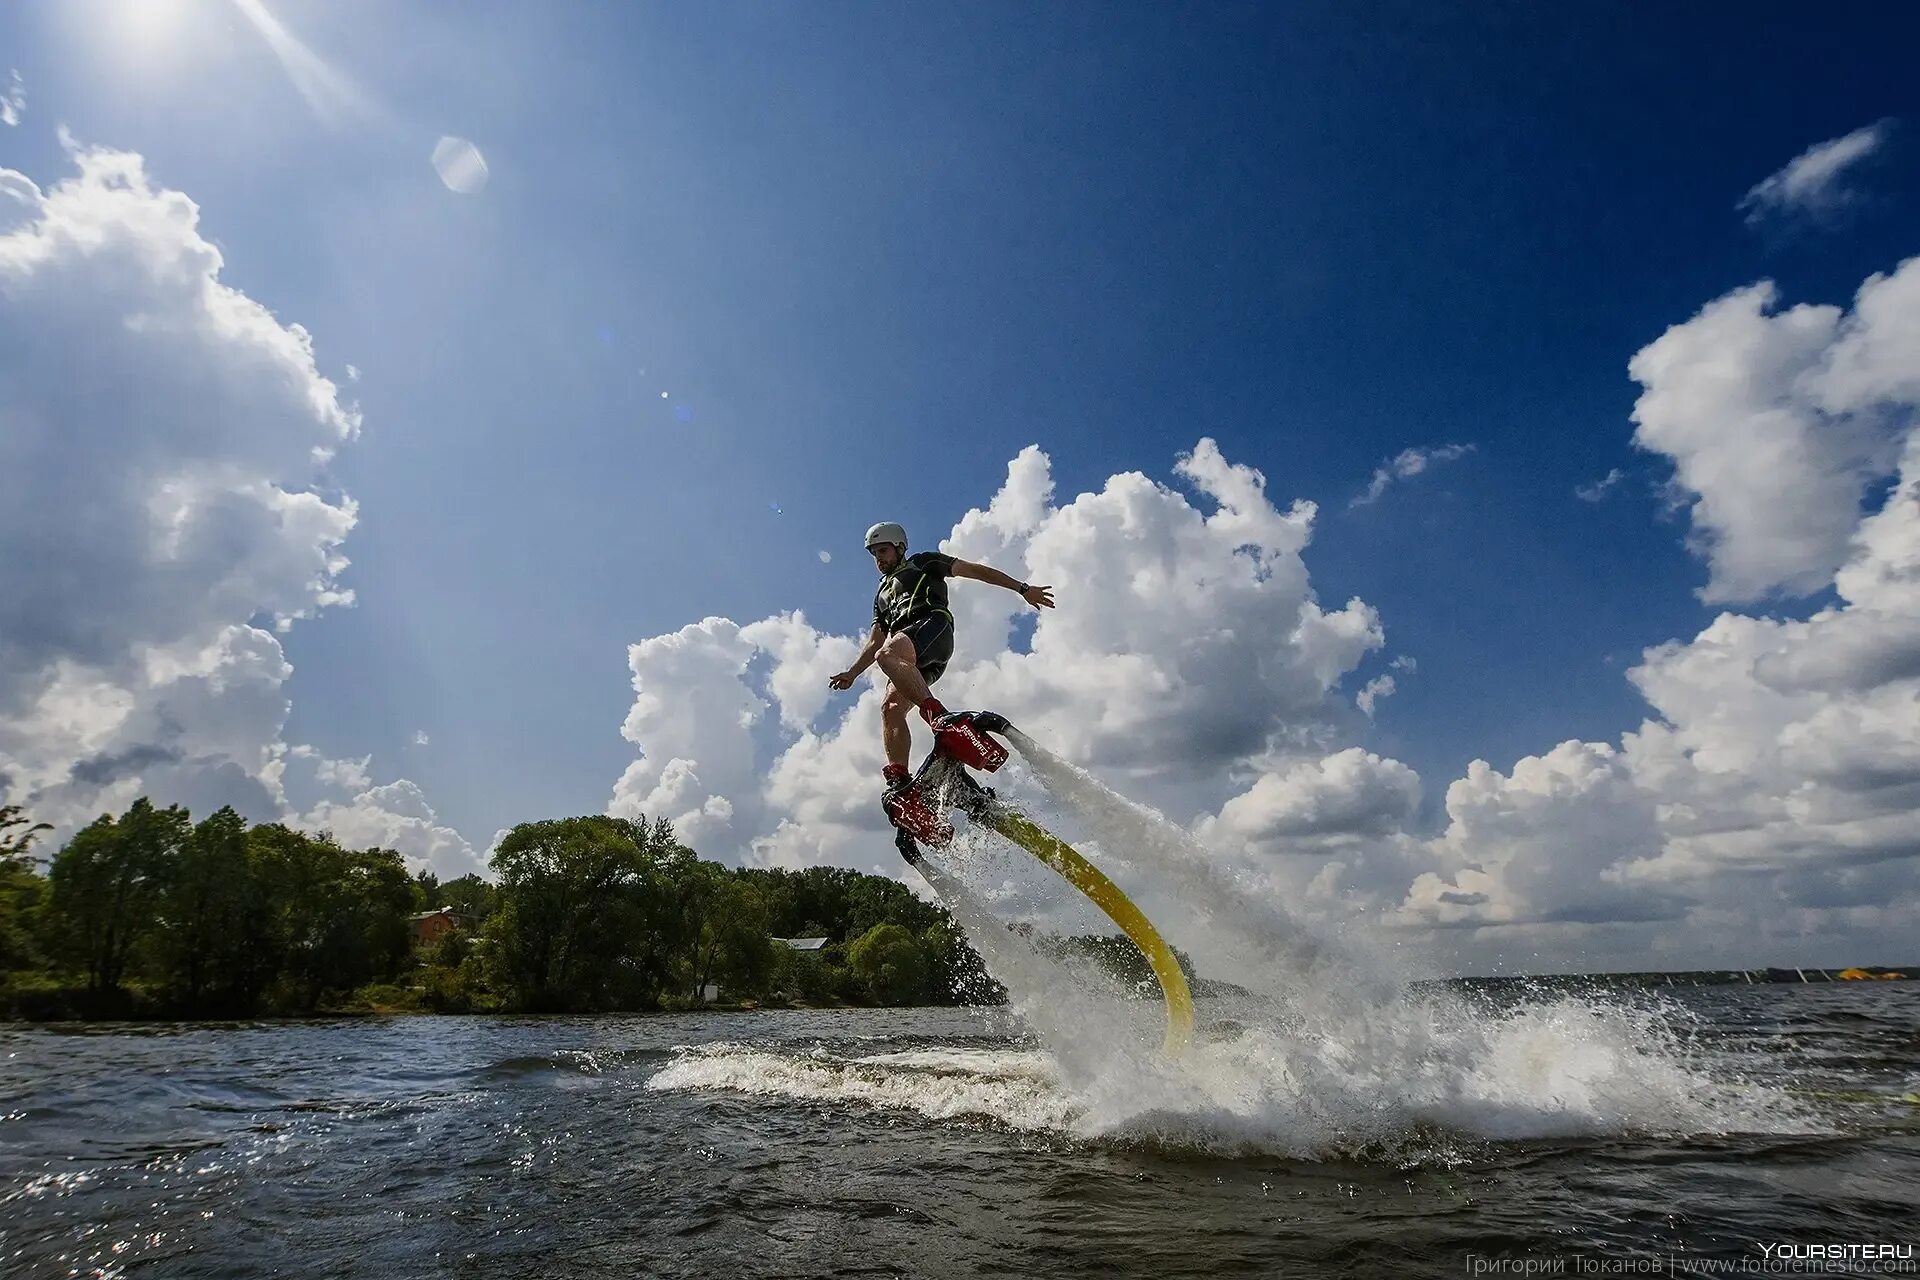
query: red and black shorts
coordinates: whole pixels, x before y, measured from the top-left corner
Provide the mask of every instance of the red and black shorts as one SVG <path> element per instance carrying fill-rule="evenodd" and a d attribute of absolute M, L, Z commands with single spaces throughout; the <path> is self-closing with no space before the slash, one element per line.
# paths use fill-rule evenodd
<path fill-rule="evenodd" d="M 906 624 L 893 634 L 906 635 L 915 647 L 916 666 L 930 686 L 941 677 L 953 655 L 954 647 L 954 627 L 950 613 L 941 612 L 927 614 Z"/>

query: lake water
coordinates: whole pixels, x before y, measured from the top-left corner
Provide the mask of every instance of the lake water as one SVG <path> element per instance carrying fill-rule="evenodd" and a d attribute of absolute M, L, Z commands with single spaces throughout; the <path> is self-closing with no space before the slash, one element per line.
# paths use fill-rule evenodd
<path fill-rule="evenodd" d="M 1518 994 L 1472 1008 L 1474 1052 L 1278 1046 L 1285 1024 L 1206 1001 L 1190 1060 L 1115 1073 L 1005 1008 L 774 1012 L 567 1019 L 422 1017 L 372 1021 L 0 1028 L 0 1271 L 9 1276 L 541 1276 L 1242 1275 L 1471 1276 L 1475 1258 L 1637 1262 L 1641 1273 L 1705 1274 L 1715 1261 L 1761 1258 L 1760 1243 L 1920 1246 L 1920 1109 L 1896 1099 L 1920 1087 L 1920 982 L 1668 989 L 1651 996 Z"/>

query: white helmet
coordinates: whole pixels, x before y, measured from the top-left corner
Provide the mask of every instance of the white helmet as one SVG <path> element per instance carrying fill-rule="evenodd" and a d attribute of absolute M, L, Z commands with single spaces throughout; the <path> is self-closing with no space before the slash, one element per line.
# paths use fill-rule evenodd
<path fill-rule="evenodd" d="M 877 545 L 888 543 L 897 544 L 904 553 L 908 543 L 906 531 L 900 524 L 892 522 L 881 522 L 873 525 L 866 533 L 865 546 L 870 550 Z"/>

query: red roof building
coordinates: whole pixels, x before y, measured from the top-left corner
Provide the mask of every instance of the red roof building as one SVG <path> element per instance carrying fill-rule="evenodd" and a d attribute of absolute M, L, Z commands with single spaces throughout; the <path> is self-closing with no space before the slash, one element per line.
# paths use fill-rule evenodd
<path fill-rule="evenodd" d="M 470 932 L 477 924 L 476 917 L 456 911 L 453 907 L 445 907 L 438 910 L 414 915 L 411 919 L 414 946 L 424 948 L 435 946 L 449 933 L 457 929 Z"/>

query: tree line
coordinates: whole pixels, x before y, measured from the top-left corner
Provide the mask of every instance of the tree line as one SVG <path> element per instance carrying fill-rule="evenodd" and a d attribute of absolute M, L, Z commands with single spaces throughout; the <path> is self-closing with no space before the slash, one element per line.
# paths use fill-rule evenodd
<path fill-rule="evenodd" d="M 835 867 L 797 871 L 731 868 L 697 857 L 663 820 L 588 816 L 521 824 L 504 836 L 491 858 L 494 882 L 470 875 L 443 883 L 427 871 L 411 874 L 393 849 L 346 849 L 327 833 L 308 834 L 277 823 L 249 824 L 229 807 L 196 822 L 182 806 L 158 807 L 143 797 L 118 816 L 102 815 L 45 859 L 33 847 L 45 829 L 29 824 L 17 808 L 0 808 L 0 1015 L 32 1017 L 245 1017 L 359 1010 L 590 1012 L 691 1007 L 718 989 L 723 1000 L 892 1005 L 989 1001 L 1004 997 L 948 914 L 891 879 Z M 450 908 L 458 925 L 430 946 L 416 946 L 416 916 Z M 819 951 L 797 952 L 779 939 L 827 938 Z"/>

